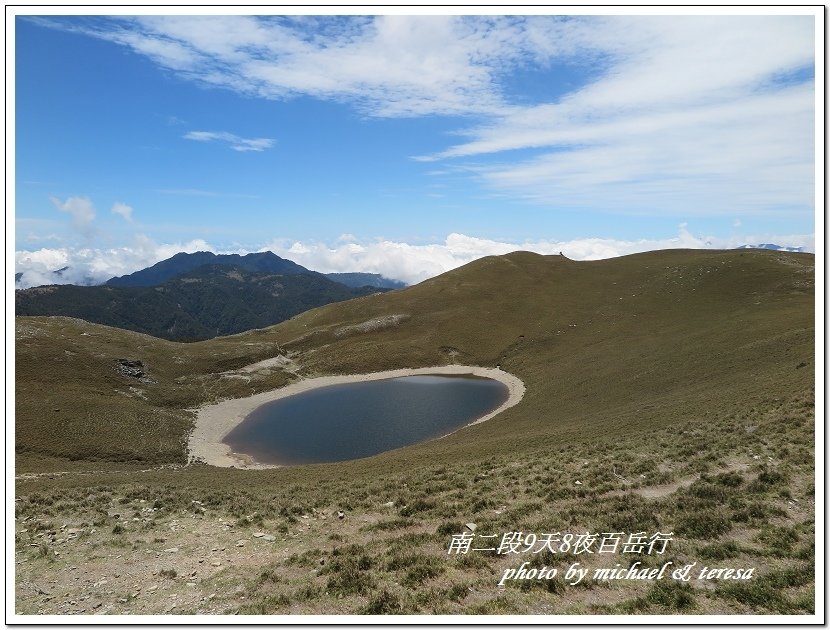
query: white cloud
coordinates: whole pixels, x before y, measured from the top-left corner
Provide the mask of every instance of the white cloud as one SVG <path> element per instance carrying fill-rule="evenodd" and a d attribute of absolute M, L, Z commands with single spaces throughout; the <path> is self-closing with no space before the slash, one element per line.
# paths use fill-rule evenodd
<path fill-rule="evenodd" d="M 814 61 L 813 18 L 763 17 L 608 18 L 578 23 L 570 35 L 581 56 L 602 55 L 608 66 L 604 73 L 553 102 L 510 108 L 483 125 L 465 131 L 468 140 L 427 158 L 454 159 L 498 154 L 488 166 L 472 165 L 484 183 L 496 191 L 551 207 L 584 208 L 679 215 L 813 212 L 815 90 L 811 80 L 789 81 L 781 78 L 807 70 Z M 531 159 L 506 152 L 522 149 L 543 150 Z"/>
<path fill-rule="evenodd" d="M 198 61 L 198 56 L 186 44 L 168 39 L 160 38 L 148 38 L 137 32 L 133 32 L 123 29 L 109 34 L 108 38 L 116 42 L 130 47 L 137 52 L 150 58 L 157 63 L 173 70 L 187 70 L 193 67 Z"/>
<path fill-rule="evenodd" d="M 206 241 L 196 239 L 191 241 L 159 245 L 144 235 L 138 234 L 130 245 L 113 248 L 95 248 L 91 247 L 77 248 L 44 248 L 32 251 L 20 250 L 15 252 L 15 272 L 24 274 L 15 287 L 24 288 L 46 284 L 100 284 L 112 277 L 127 274 L 152 265 L 181 251 L 190 252 L 209 250 L 214 250 Z M 53 273 L 65 268 L 60 274 Z"/>
<path fill-rule="evenodd" d="M 59 269 L 67 265 L 70 257 L 70 250 L 66 248 L 52 249 L 43 248 L 35 251 L 17 251 L 15 258 L 17 272 L 22 271 L 21 267 L 28 269 L 40 268 L 44 271 L 51 271 Z"/>
<path fill-rule="evenodd" d="M 513 65 L 545 60 L 567 47 L 553 43 L 542 34 L 561 33 L 563 28 L 558 19 L 544 16 L 533 18 L 489 16 L 384 16 L 356 17 L 150 16 L 112 19 L 96 26 L 40 18 L 40 23 L 113 41 L 127 47 L 187 79 L 269 99 L 281 99 L 304 95 L 354 103 L 367 113 L 378 116 L 416 116 L 428 114 L 464 114 L 494 111 L 505 105 L 498 84 L 501 75 Z"/>
<path fill-rule="evenodd" d="M 123 217 L 126 221 L 131 222 L 133 221 L 132 212 L 133 214 L 133 208 L 130 206 L 121 202 L 117 202 L 112 206 L 111 211 L 112 213 L 117 214 Z"/>
<path fill-rule="evenodd" d="M 744 235 L 723 239 L 693 235 L 685 224 L 680 224 L 677 236 L 660 239 L 644 239 L 632 241 L 598 238 L 585 238 L 566 241 L 529 241 L 518 243 L 479 238 L 457 233 L 448 234 L 444 242 L 418 245 L 387 240 L 363 243 L 339 241 L 333 246 L 317 242 L 293 242 L 275 241 L 255 251 L 269 251 L 319 272 L 369 272 L 415 284 L 488 255 L 500 255 L 519 250 L 531 251 L 545 255 L 563 253 L 573 260 L 596 260 L 652 250 L 681 248 L 702 249 L 727 249 L 746 244 L 773 243 L 784 246 L 803 247 L 808 251 L 815 251 L 814 235 Z M 91 284 L 103 282 L 111 277 L 131 273 L 182 252 L 206 251 L 247 254 L 253 249 L 219 249 L 200 239 L 159 245 L 144 235 L 137 235 L 129 246 L 105 249 L 83 248 L 79 249 L 61 248 L 20 251 L 15 253 L 16 272 L 24 272 L 18 288 L 24 288 L 41 284 Z M 52 271 L 68 267 L 60 276 L 55 276 Z"/>
<path fill-rule="evenodd" d="M 186 79 L 272 100 L 304 96 L 351 103 L 371 116 L 464 115 L 478 124 L 456 132 L 465 140 L 434 154 L 414 157 L 426 162 L 488 161 L 456 165 L 495 192 L 557 210 L 564 208 L 675 215 L 813 212 L 815 94 L 813 81 L 803 79 L 814 63 L 814 16 L 610 16 L 606 17 L 508 16 L 385 16 L 359 17 L 149 16 L 111 19 L 94 27 L 52 20 L 51 24 L 122 44 Z M 228 132 L 194 131 L 184 136 L 194 140 L 224 142 L 239 152 L 270 149 L 270 138 L 244 139 Z M 575 70 L 573 86 L 541 73 L 531 95 L 517 75 L 560 68 Z M 534 148 L 534 158 L 514 152 Z"/>
<path fill-rule="evenodd" d="M 82 230 L 87 228 L 96 217 L 93 205 L 90 199 L 86 197 L 70 197 L 63 201 L 55 197 L 49 197 L 52 204 L 60 211 L 68 214 L 72 217 L 74 225 Z"/>
<path fill-rule="evenodd" d="M 804 248 L 814 252 L 814 237 L 810 235 L 743 235 L 725 239 L 693 235 L 684 224 L 679 227 L 677 236 L 660 239 L 623 240 L 598 238 L 585 238 L 566 241 L 528 241 L 519 243 L 484 239 L 457 233 L 449 234 L 443 243 L 417 245 L 386 240 L 359 244 L 354 242 L 340 243 L 334 246 L 315 242 L 296 242 L 289 244 L 277 240 L 259 251 L 271 250 L 278 255 L 292 260 L 308 268 L 324 272 L 359 271 L 377 273 L 409 283 L 416 283 L 488 255 L 500 255 L 519 250 L 531 251 L 545 255 L 563 253 L 574 260 L 595 260 L 654 250 L 683 248 L 700 249 L 726 249 L 745 244 L 771 243 Z"/>
<path fill-rule="evenodd" d="M 196 141 L 205 142 L 219 141 L 228 145 L 234 150 L 241 152 L 247 152 L 252 151 L 259 152 L 273 147 L 275 140 L 267 138 L 259 138 L 247 139 L 228 132 L 192 131 L 185 134 L 183 138 Z"/>

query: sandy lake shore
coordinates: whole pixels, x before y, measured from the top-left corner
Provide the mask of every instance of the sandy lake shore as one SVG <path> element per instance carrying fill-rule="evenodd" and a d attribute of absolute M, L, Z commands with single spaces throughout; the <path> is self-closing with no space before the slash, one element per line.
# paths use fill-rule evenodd
<path fill-rule="evenodd" d="M 198 408 L 195 426 L 189 440 L 190 459 L 199 459 L 212 466 L 258 469 L 273 468 L 277 466 L 257 463 L 251 457 L 231 451 L 230 447 L 222 442 L 223 438 L 255 409 L 266 403 L 313 389 L 326 386 L 419 375 L 455 375 L 470 374 L 497 380 L 507 386 L 509 394 L 507 400 L 494 411 L 474 421 L 467 426 L 487 421 L 504 410 L 517 404 L 523 397 L 525 390 L 523 382 L 515 376 L 500 369 L 474 366 L 449 365 L 435 367 L 411 369 L 402 369 L 365 374 L 326 376 L 298 381 L 285 387 L 244 398 L 227 400 Z"/>

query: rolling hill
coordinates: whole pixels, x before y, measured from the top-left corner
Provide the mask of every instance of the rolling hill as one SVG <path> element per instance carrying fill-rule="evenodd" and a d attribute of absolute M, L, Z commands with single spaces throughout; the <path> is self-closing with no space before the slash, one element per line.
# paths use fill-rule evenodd
<path fill-rule="evenodd" d="M 163 612 L 176 597 L 180 611 L 262 613 L 699 613 L 802 614 L 814 610 L 815 422 L 814 256 L 774 251 L 674 251 L 587 262 L 521 252 L 483 259 L 403 290 L 322 306 L 263 330 L 186 345 L 64 317 L 16 317 L 15 425 L 17 514 L 29 524 L 18 534 L 22 581 L 36 584 L 54 563 L 74 562 L 92 574 L 112 561 L 134 581 L 160 580 L 139 568 L 150 557 L 155 571 L 173 570 L 162 599 L 146 591 L 120 604 L 94 592 L 92 597 L 132 611 Z M 525 382 L 523 401 L 492 419 L 432 442 L 350 462 L 259 471 L 221 469 L 187 462 L 186 444 L 195 406 L 266 391 L 304 377 L 450 364 L 500 366 Z M 567 555 L 507 556 L 489 552 L 448 557 L 447 541 L 471 521 L 479 532 L 674 532 L 670 556 L 637 556 L 648 567 L 664 563 L 756 568 L 758 577 L 749 582 L 711 581 L 566 585 L 561 582 L 517 582 L 497 587 L 502 572 L 525 560 L 565 567 L 575 560 L 594 567 L 602 558 Z M 54 561 L 47 533 L 61 520 L 84 530 L 102 559 L 91 559 L 65 544 Z M 18 586 L 24 609 L 57 606 Z M 141 362 L 142 377 L 131 376 L 124 362 Z M 115 511 L 135 514 L 134 521 L 113 521 Z M 276 539 L 259 547 L 263 531 Z"/>

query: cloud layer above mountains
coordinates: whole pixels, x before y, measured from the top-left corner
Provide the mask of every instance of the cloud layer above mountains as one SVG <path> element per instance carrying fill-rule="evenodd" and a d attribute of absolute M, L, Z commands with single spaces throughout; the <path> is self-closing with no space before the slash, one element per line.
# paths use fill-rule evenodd
<path fill-rule="evenodd" d="M 86 248 L 46 248 L 34 251 L 17 251 L 15 257 L 16 271 L 23 274 L 16 288 L 24 288 L 46 284 L 98 284 L 114 276 L 127 274 L 152 265 L 179 252 L 212 251 L 216 253 L 248 253 L 268 250 L 313 270 L 323 272 L 372 272 L 412 284 L 455 268 L 487 255 L 500 255 L 519 250 L 531 251 L 542 254 L 563 254 L 574 260 L 596 260 L 652 250 L 681 248 L 702 249 L 727 249 L 750 243 L 773 242 L 783 246 L 804 247 L 806 251 L 815 251 L 813 235 L 747 235 L 739 238 L 721 239 L 694 236 L 684 224 L 680 226 L 677 236 L 663 239 L 633 241 L 593 238 L 564 241 L 545 241 L 514 243 L 478 238 L 456 233 L 449 234 L 443 243 L 415 244 L 385 240 L 358 242 L 350 235 L 346 235 L 334 245 L 315 242 L 295 242 L 275 241 L 257 249 L 217 249 L 202 240 L 157 245 L 145 237 L 137 237 L 131 246 L 106 249 Z M 59 275 L 54 272 L 66 268 Z"/>

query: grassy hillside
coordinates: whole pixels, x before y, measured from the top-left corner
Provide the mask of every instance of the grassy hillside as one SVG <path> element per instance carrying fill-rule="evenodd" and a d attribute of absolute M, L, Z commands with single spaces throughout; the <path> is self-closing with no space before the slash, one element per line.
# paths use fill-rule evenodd
<path fill-rule="evenodd" d="M 120 549 L 136 558 L 167 558 L 160 549 L 175 539 L 188 557 L 177 557 L 179 576 L 162 584 L 181 604 L 176 612 L 666 613 L 689 612 L 807 613 L 813 609 L 814 425 L 814 256 L 760 251 L 664 251 L 588 263 L 522 252 L 484 259 L 407 289 L 320 307 L 271 328 L 192 344 L 179 344 L 66 318 L 17 318 L 16 381 L 17 514 L 31 524 L 17 537 L 29 579 L 66 560 L 42 535 L 58 522 L 86 523 L 86 568 L 111 561 Z M 206 402 L 264 391 L 305 376 L 448 364 L 500 365 L 527 385 L 523 402 L 491 420 L 438 441 L 352 462 L 265 471 L 239 471 L 183 464 L 192 408 Z M 761 577 L 748 583 L 624 583 L 566 587 L 561 582 L 496 585 L 503 570 L 525 559 L 484 553 L 447 557 L 447 542 L 467 522 L 476 522 L 479 532 L 612 531 L 675 531 L 671 561 L 757 567 Z M 105 600 L 114 610 L 164 612 L 162 602 L 148 595 Z M 123 374 L 120 360 L 143 361 L 144 380 Z M 27 611 L 54 605 L 17 587 Z M 254 551 L 251 533 L 258 530 L 277 536 L 271 546 Z M 111 519 L 114 508 L 135 512 L 136 521 L 118 524 Z M 281 364 L 243 372 L 245 365 L 283 355 Z M 171 533 L 184 522 L 201 536 L 181 540 Z M 186 588 L 183 570 L 193 562 L 197 586 Z M 197 565 L 197 558 L 224 554 L 219 566 Z M 149 515 L 141 510 L 157 502 L 160 510 Z M 234 548 L 235 537 L 249 541 Z"/>

